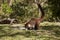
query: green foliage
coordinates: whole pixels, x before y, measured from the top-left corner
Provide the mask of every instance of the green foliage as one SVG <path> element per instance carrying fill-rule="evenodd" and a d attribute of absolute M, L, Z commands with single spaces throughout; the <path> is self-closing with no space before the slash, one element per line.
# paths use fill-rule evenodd
<path fill-rule="evenodd" d="M 8 7 L 8 4 L 4 3 L 6 4 L 2 4 L 2 11 L 6 14 L 12 13 L 12 9 L 9 5 Z"/>
<path fill-rule="evenodd" d="M 60 17 L 60 0 L 48 0 L 49 8 L 52 12 L 53 13 L 52 16 L 55 17 Z"/>
<path fill-rule="evenodd" d="M 33 17 L 40 17 L 42 15 L 39 15 L 38 8 L 34 2 L 34 0 L 20 0 L 16 1 L 18 0 L 13 0 L 12 6 L 9 6 L 7 2 L 7 0 L 6 1 L 4 0 L 4 1 L 3 5 L 1 2 L 2 6 L 2 13 L 0 13 L 0 14 L 4 13 L 4 15 L 2 16 L 9 15 L 9 17 L 13 18 L 17 18 L 18 19 L 22 22 L 23 21 L 25 21 Z M 53 21 L 56 20 L 57 17 L 60 18 L 60 12 L 59 14 L 60 8 L 60 1 L 58 0 L 39 0 L 40 3 L 43 8 L 43 9 L 45 13 L 45 19 L 43 19 L 49 21 L 49 20 Z M 54 20 L 54 18 L 55 18 L 55 19 Z"/>
<path fill-rule="evenodd" d="M 6 3 L 2 3 L 4 4 L 1 4 L 2 10 L 1 16 L 2 18 L 6 18 L 10 16 L 9 15 L 13 12 L 12 8 Z"/>
<path fill-rule="evenodd" d="M 11 5 L 13 12 L 10 16 L 16 18 L 18 18 L 22 21 L 26 20 L 33 17 L 39 17 L 38 14 L 39 16 L 38 10 L 35 4 L 32 3 L 31 5 L 30 3 L 26 1 L 19 2 L 15 1 L 17 2 L 14 2 L 12 6 Z M 26 18 L 26 19 L 25 20 L 25 18 Z"/>

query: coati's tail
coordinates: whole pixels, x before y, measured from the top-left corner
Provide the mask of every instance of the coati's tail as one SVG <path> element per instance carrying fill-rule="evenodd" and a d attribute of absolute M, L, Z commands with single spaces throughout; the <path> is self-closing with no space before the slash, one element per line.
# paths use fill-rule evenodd
<path fill-rule="evenodd" d="M 40 21 L 41 20 L 43 19 L 45 14 L 40 4 L 41 3 L 37 3 L 39 10 L 41 13 Z"/>

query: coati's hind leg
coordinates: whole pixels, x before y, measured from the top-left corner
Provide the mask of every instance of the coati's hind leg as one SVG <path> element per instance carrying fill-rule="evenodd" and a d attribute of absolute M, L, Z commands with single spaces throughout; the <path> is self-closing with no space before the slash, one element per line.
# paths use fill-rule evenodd
<path fill-rule="evenodd" d="M 39 26 L 36 22 L 34 29 L 34 30 L 38 30 L 39 28 Z"/>

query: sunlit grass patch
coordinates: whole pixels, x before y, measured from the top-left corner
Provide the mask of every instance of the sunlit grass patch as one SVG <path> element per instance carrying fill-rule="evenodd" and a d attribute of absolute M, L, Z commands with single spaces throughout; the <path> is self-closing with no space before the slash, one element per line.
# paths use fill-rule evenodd
<path fill-rule="evenodd" d="M 40 26 L 42 27 L 38 30 L 20 30 L 16 28 L 17 29 L 11 28 L 12 27 L 5 25 L 7 26 L 0 26 L 0 40 L 60 40 L 60 26 L 56 26 L 52 25 L 52 22 L 51 25 L 49 25 L 47 24 L 49 23 L 46 24 L 44 24 L 48 26 Z"/>

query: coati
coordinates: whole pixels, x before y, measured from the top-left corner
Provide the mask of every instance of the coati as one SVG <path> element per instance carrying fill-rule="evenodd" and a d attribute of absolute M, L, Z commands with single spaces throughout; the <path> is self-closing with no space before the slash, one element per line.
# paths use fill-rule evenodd
<path fill-rule="evenodd" d="M 41 17 L 39 18 L 30 18 L 32 19 L 25 24 L 25 28 L 27 28 L 29 30 L 38 30 L 39 29 L 39 25 L 40 23 L 43 19 L 45 14 L 40 4 L 41 3 L 36 2 L 37 5 L 39 10 L 41 13 Z"/>

